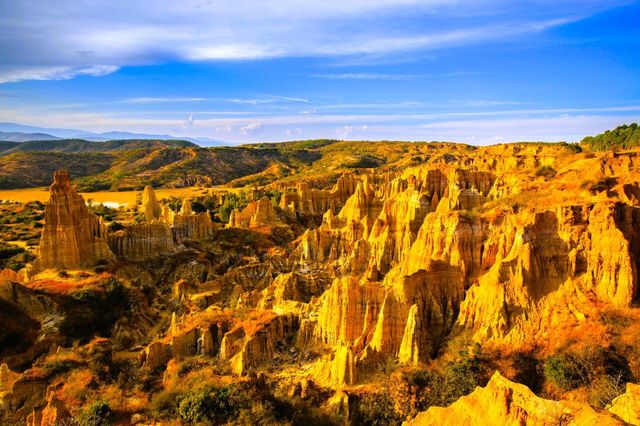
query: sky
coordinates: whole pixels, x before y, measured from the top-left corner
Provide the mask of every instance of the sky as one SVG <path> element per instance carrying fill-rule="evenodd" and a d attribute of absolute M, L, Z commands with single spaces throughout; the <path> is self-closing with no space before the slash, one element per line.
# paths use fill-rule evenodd
<path fill-rule="evenodd" d="M 74 128 L 94 132 L 123 131 L 209 138 L 234 143 L 324 138 L 358 140 L 446 140 L 480 145 L 516 141 L 574 141 L 624 123 L 640 121 L 640 1 L 608 0 L 207 0 L 20 0 L 0 0 L 0 121 L 45 127 Z"/>

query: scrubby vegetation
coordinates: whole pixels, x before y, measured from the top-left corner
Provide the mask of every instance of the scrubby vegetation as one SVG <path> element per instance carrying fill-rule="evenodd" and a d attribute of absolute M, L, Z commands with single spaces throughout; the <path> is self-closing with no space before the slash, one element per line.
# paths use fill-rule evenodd
<path fill-rule="evenodd" d="M 553 178 L 557 173 L 555 169 L 552 168 L 554 167 L 548 166 L 542 166 L 536 170 L 535 175 L 549 179 Z"/>
<path fill-rule="evenodd" d="M 220 425 L 224 424 L 281 425 L 340 425 L 340 419 L 322 412 L 309 403 L 295 398 L 279 395 L 257 381 L 253 381 L 222 386 L 209 384 L 203 384 L 192 390 L 174 389 L 165 389 L 153 397 L 150 407 L 151 413 L 155 419 L 169 421 L 179 419 L 185 424 L 205 424 Z M 371 423 L 364 422 L 359 424 L 390 424 L 377 422 Z"/>
<path fill-rule="evenodd" d="M 26 203 L 28 204 L 8 203 L 0 203 L 0 269 L 7 268 L 18 271 L 35 258 L 31 250 L 38 245 L 43 222 L 44 204 L 36 202 Z"/>
<path fill-rule="evenodd" d="M 595 136 L 587 136 L 581 141 L 581 145 L 587 146 L 593 150 L 597 151 L 623 149 L 630 149 L 640 146 L 640 127 L 635 123 L 628 125 L 622 125 L 612 130 L 608 130 Z"/>
<path fill-rule="evenodd" d="M 545 360 L 542 370 L 546 383 L 550 386 L 549 391 L 551 396 L 556 396 L 558 392 L 565 392 L 577 389 L 582 387 L 588 390 L 589 402 L 598 407 L 604 408 L 617 396 L 624 392 L 624 384 L 634 379 L 627 359 L 613 348 L 598 348 L 588 348 L 578 351 L 562 353 L 552 356 Z"/>
<path fill-rule="evenodd" d="M 72 294 L 64 301 L 63 308 L 67 313 L 60 329 L 70 343 L 76 340 L 87 341 L 96 336 L 109 337 L 117 320 L 130 313 L 135 303 L 129 289 L 112 276 L 99 283 L 96 289 L 83 289 Z"/>
<path fill-rule="evenodd" d="M 479 346 L 475 346 L 472 352 L 462 351 L 458 359 L 447 363 L 441 368 L 423 369 L 414 371 L 404 376 L 405 381 L 411 395 L 416 395 L 411 405 L 405 407 L 406 414 L 413 415 L 425 410 L 432 406 L 447 406 L 462 396 L 468 394 L 474 390 L 476 386 L 484 386 L 495 368 L 484 354 Z"/>

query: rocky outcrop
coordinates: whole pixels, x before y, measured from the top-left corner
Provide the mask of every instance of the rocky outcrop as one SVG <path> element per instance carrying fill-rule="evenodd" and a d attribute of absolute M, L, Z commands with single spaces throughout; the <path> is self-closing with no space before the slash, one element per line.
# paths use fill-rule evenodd
<path fill-rule="evenodd" d="M 307 182 L 301 182 L 296 185 L 293 191 L 289 190 L 285 191 L 280 200 L 280 208 L 285 209 L 304 214 L 321 215 L 329 211 L 335 214 L 341 209 L 346 201 L 355 191 L 359 177 L 353 174 L 343 174 L 338 179 L 334 186 L 330 189 L 319 189 L 311 188 Z"/>
<path fill-rule="evenodd" d="M 145 349 L 143 356 L 144 366 L 152 371 L 165 367 L 170 359 L 182 360 L 190 356 L 201 355 L 214 357 L 218 356 L 224 360 L 228 360 L 234 373 L 243 375 L 272 359 L 275 355 L 291 345 L 299 328 L 299 321 L 297 316 L 291 315 L 277 315 L 269 311 L 265 311 L 263 315 L 252 317 L 233 326 L 229 320 L 204 321 L 199 325 L 183 326 L 182 320 L 177 320 L 174 314 L 168 337 L 152 343 Z"/>
<path fill-rule="evenodd" d="M 216 227 L 215 226 L 208 212 L 195 213 L 192 209 L 190 200 L 184 198 L 180 212 L 177 214 L 172 214 L 168 217 L 163 216 L 165 219 L 165 223 L 169 224 L 175 241 L 179 244 L 186 240 L 205 240 L 210 239 Z"/>
<path fill-rule="evenodd" d="M 232 227 L 247 228 L 257 228 L 265 226 L 271 226 L 284 225 L 276 214 L 270 199 L 265 196 L 258 201 L 251 201 L 241 213 L 237 209 L 232 212 L 230 217 L 228 226 Z"/>
<path fill-rule="evenodd" d="M 24 276 L 22 273 L 16 272 L 10 269 L 4 269 L 0 270 L 0 282 L 4 281 L 23 282 L 24 278 Z"/>
<path fill-rule="evenodd" d="M 49 268 L 64 269 L 77 269 L 90 268 L 101 262 L 114 260 L 114 256 L 108 245 L 108 233 L 106 225 L 97 217 L 89 211 L 82 196 L 71 187 L 70 175 L 67 171 L 61 170 L 54 173 L 54 181 L 50 189 L 50 199 L 45 210 L 45 221 L 38 251 L 38 256 L 34 264 L 33 273 Z"/>
<path fill-rule="evenodd" d="M 10 370 L 7 364 L 3 363 L 4 364 L 0 364 L 0 397 L 4 391 L 5 392 L 9 391 L 13 385 L 18 379 L 21 375 Z"/>
<path fill-rule="evenodd" d="M 297 316 L 276 316 L 271 320 L 261 323 L 255 331 L 252 326 L 242 328 L 242 333 L 238 329 L 232 330 L 226 334 L 221 344 L 221 357 L 230 359 L 232 370 L 239 375 L 243 375 L 255 369 L 262 364 L 274 358 L 275 354 L 290 346 L 293 342 L 299 327 Z"/>
<path fill-rule="evenodd" d="M 309 303 L 313 298 L 321 295 L 326 289 L 331 282 L 327 274 L 321 272 L 311 273 L 290 272 L 278 275 L 269 286 L 262 291 L 262 297 L 258 307 L 261 309 L 272 309 L 276 307 L 284 308 L 288 302 Z"/>
<path fill-rule="evenodd" d="M 115 232 L 109 236 L 109 245 L 111 249 L 118 257 L 131 261 L 142 261 L 152 259 L 161 256 L 170 255 L 177 252 L 178 248 L 174 242 L 173 236 L 170 227 L 163 223 L 157 221 L 149 224 L 138 224 L 125 227 L 125 229 Z"/>
<path fill-rule="evenodd" d="M 317 313 L 316 335 L 319 340 L 330 346 L 334 346 L 341 342 L 354 345 L 356 351 L 362 350 L 372 331 L 383 301 L 385 292 L 383 288 L 371 283 L 361 283 L 353 277 L 345 277 L 335 280 L 331 287 L 320 298 Z"/>
<path fill-rule="evenodd" d="M 314 378 L 318 383 L 328 387 L 336 389 L 355 384 L 357 380 L 356 358 L 352 350 L 352 348 L 340 341 L 335 349 L 335 352 L 319 362 L 314 373 Z"/>
<path fill-rule="evenodd" d="M 640 424 L 640 385 L 631 383 L 626 384 L 626 392 L 613 400 L 608 410 L 626 423 L 635 426 Z"/>
<path fill-rule="evenodd" d="M 444 202 L 439 203 L 442 209 L 451 210 L 471 210 L 481 206 L 488 201 L 488 196 L 492 188 L 496 178 L 493 174 L 488 172 L 456 169 L 449 174 L 447 190 L 443 196 Z"/>
<path fill-rule="evenodd" d="M 193 213 L 190 200 L 184 198 L 180 212 L 176 213 L 171 210 L 167 204 L 160 205 L 152 188 L 147 185 L 143 193 L 143 200 L 140 210 L 145 216 L 146 222 L 125 227 L 126 228 L 109 235 L 109 244 L 114 253 L 120 258 L 133 261 L 142 261 L 173 254 L 179 251 L 182 243 L 186 240 L 205 240 L 210 238 L 216 228 L 208 212 Z"/>
<path fill-rule="evenodd" d="M 407 319 L 404 332 L 400 346 L 398 357 L 399 361 L 403 364 L 417 364 L 420 360 L 421 351 L 420 338 L 422 331 L 421 319 L 419 313 L 419 308 L 417 304 L 413 304 L 409 310 L 408 319 Z"/>
<path fill-rule="evenodd" d="M 433 407 L 404 423 L 405 426 L 432 426 L 447 424 L 462 424 L 471 426 L 526 425 L 553 425 L 557 424 L 570 425 L 622 425 L 623 423 L 607 413 L 598 413 L 588 405 L 569 401 L 557 401 L 546 400 L 538 397 L 525 386 L 509 381 L 496 372 L 485 388 L 477 388 L 470 394 L 461 398 L 448 407 Z"/>
<path fill-rule="evenodd" d="M 586 287 L 594 291 L 602 300 L 610 301 L 619 306 L 629 306 L 638 294 L 638 270 L 640 235 L 640 210 L 627 206 L 607 203 L 596 205 L 589 215 L 590 251 L 586 254 L 587 268 Z"/>
<path fill-rule="evenodd" d="M 504 226 L 515 222 L 506 219 L 501 226 L 489 231 L 496 234 L 487 238 L 482 246 L 483 266 L 492 261 L 496 262 L 468 291 L 460 309 L 458 324 L 468 330 L 472 330 L 477 341 L 504 339 L 513 342 L 522 342 L 545 333 L 554 326 L 577 324 L 584 321 L 584 310 L 592 309 L 593 305 L 589 298 L 620 306 L 629 306 L 637 297 L 637 255 L 638 245 L 635 209 L 608 203 L 603 204 L 562 207 L 555 211 L 521 212 L 517 216 L 520 222 L 512 239 Z"/>
<path fill-rule="evenodd" d="M 144 190 L 142 194 L 142 201 L 139 210 L 141 214 L 143 214 L 147 223 L 151 223 L 154 221 L 159 219 L 161 215 L 161 208 L 156 196 L 155 192 L 151 186 L 145 186 Z"/>
<path fill-rule="evenodd" d="M 34 426 L 56 426 L 65 424 L 65 422 L 71 421 L 73 418 L 70 412 L 66 407 L 63 402 L 58 399 L 53 392 L 49 396 L 47 403 L 40 416 L 40 423 L 37 422 L 37 417 L 33 415 L 34 422 L 33 423 Z"/>
<path fill-rule="evenodd" d="M 8 303 L 30 317 L 42 321 L 46 321 L 47 317 L 58 312 L 58 305 L 48 297 L 35 291 L 30 289 L 23 284 L 11 281 L 0 282 L 0 301 Z"/>
<path fill-rule="evenodd" d="M 24 424 L 24 419 L 35 411 L 39 411 L 46 401 L 47 387 L 47 382 L 40 371 L 29 370 L 15 381 L 9 390 L 0 395 L 0 424 Z"/>

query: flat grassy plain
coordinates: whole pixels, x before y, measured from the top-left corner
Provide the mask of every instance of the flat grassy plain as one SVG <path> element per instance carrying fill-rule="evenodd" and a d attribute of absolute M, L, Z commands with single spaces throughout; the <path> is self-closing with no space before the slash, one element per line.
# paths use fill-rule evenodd
<path fill-rule="evenodd" d="M 136 204 L 136 199 L 141 193 L 141 191 L 98 191 L 100 192 L 81 193 L 85 201 L 92 200 L 93 203 L 116 203 L 123 205 L 131 206 Z M 4 190 L 0 190 L 0 201 L 11 201 L 23 203 L 34 201 L 45 203 L 49 200 L 50 195 L 49 188 L 44 187 L 40 188 L 33 188 Z M 189 188 L 166 189 L 155 189 L 157 199 L 163 199 L 173 197 L 190 197 L 210 192 L 212 189 L 207 189 L 195 187 L 187 187 Z"/>

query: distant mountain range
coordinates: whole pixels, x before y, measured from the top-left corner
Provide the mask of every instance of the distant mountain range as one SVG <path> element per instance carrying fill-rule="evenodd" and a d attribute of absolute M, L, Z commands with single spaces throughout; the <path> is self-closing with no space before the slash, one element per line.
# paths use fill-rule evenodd
<path fill-rule="evenodd" d="M 24 142 L 42 140 L 57 140 L 61 138 L 48 134 L 44 133 L 33 133 L 11 132 L 4 132 L 0 131 L 0 141 L 13 142 Z"/>
<path fill-rule="evenodd" d="M 186 140 L 204 146 L 224 146 L 233 144 L 227 142 L 209 138 L 178 137 L 165 134 L 147 134 L 115 131 L 100 133 L 89 132 L 75 129 L 53 128 L 46 128 L 17 124 L 18 123 L 0 122 L 0 141 L 23 142 L 39 140 L 80 139 L 91 141 L 107 141 L 112 140 L 135 139 L 172 140 Z"/>

